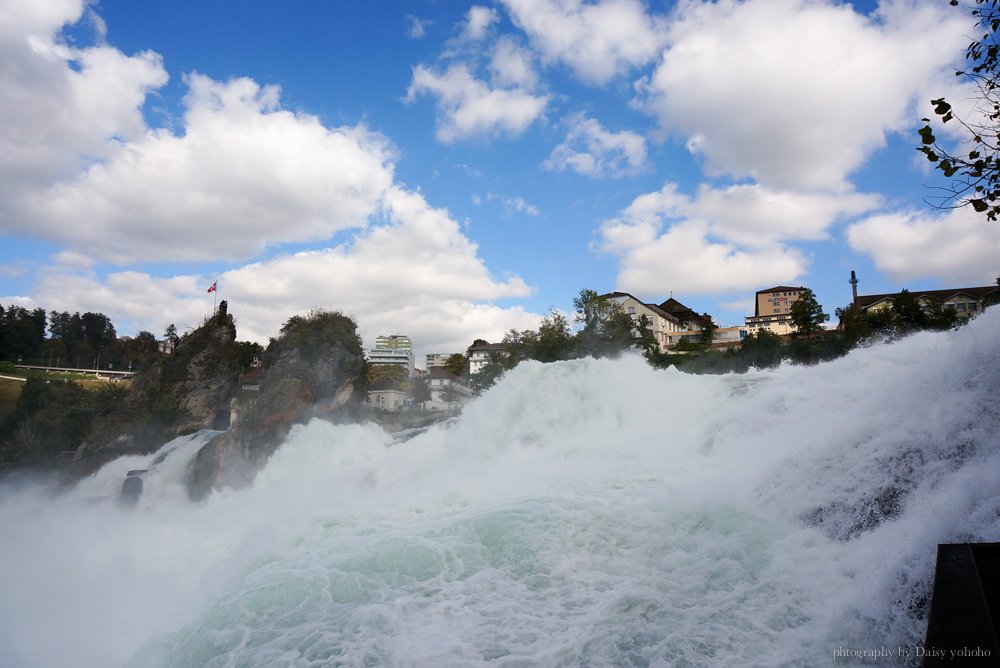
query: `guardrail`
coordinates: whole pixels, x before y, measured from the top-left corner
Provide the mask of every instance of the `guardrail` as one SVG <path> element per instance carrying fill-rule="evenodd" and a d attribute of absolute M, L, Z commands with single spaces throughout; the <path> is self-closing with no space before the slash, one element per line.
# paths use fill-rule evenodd
<path fill-rule="evenodd" d="M 134 376 L 137 372 L 131 371 L 123 371 L 96 369 L 68 368 L 31 365 L 15 364 L 16 368 L 23 369 L 56 372 L 61 372 L 91 374 L 100 377 L 100 376 L 117 377 L 121 378 Z"/>

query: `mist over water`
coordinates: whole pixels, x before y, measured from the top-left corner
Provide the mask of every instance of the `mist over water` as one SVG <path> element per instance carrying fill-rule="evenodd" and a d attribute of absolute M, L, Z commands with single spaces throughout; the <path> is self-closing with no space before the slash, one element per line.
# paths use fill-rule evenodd
<path fill-rule="evenodd" d="M 213 432 L 186 437 L 166 446 L 167 457 L 123 457 L 55 499 L 39 486 L 0 490 L 0 666 L 108 666 L 547 665 L 832 665 L 835 649 L 913 648 L 923 637 L 937 543 L 1000 540 L 1000 310 L 994 308 L 957 333 L 922 333 L 890 345 L 875 345 L 828 364 L 726 376 L 699 376 L 650 369 L 640 358 L 522 365 L 452 422 L 400 443 L 374 426 L 334 426 L 317 420 L 295 430 L 247 490 L 217 492 L 199 505 L 188 502 L 181 480 L 191 457 Z M 133 510 L 115 502 L 128 469 L 150 468 L 143 495 Z"/>

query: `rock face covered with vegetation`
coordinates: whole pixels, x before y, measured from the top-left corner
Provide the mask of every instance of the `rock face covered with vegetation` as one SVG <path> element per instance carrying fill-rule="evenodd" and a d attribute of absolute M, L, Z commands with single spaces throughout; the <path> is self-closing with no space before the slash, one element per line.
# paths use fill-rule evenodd
<path fill-rule="evenodd" d="M 105 434 L 95 434 L 94 441 L 98 443 L 103 440 L 101 436 L 119 432 L 115 442 L 130 441 L 142 449 L 154 448 L 177 436 L 213 426 L 220 414 L 226 415 L 242 369 L 246 365 L 240 345 L 236 341 L 236 330 L 232 318 L 223 307 L 202 325 L 179 340 L 172 354 L 166 355 L 150 368 L 136 376 L 132 383 L 123 411 L 124 424 L 117 424 L 113 421 L 100 425 Z"/>
<path fill-rule="evenodd" d="M 178 340 L 171 354 L 159 355 L 128 384 L 102 381 L 79 382 L 60 379 L 32 378 L 25 383 L 13 410 L 0 421 L 0 473 L 32 466 L 68 474 L 70 479 L 86 475 L 104 463 L 122 455 L 150 453 L 176 437 L 204 429 L 227 430 L 200 451 L 189 472 L 188 485 L 192 498 L 202 498 L 214 487 L 247 484 L 295 424 L 319 417 L 337 422 L 360 420 L 367 383 L 367 366 L 354 321 L 340 313 L 321 311 L 289 319 L 266 351 L 257 344 L 237 341 L 235 322 L 222 301 L 216 314 Z"/>
<path fill-rule="evenodd" d="M 306 317 L 295 316 L 286 322 L 278 339 L 273 341 L 266 352 L 257 390 L 241 392 L 234 404 L 237 417 L 231 429 L 204 446 L 197 456 L 188 481 L 189 494 L 195 499 L 203 498 L 214 487 L 246 484 L 282 441 L 292 426 L 318 417 L 336 422 L 355 421 L 359 419 L 365 391 L 366 364 L 361 343 L 353 320 L 337 312 L 317 311 Z"/>

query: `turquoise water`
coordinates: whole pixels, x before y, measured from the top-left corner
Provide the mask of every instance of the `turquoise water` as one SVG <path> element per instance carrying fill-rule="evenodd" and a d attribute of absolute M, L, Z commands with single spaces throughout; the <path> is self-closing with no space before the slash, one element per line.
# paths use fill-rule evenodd
<path fill-rule="evenodd" d="M 714 378 L 651 370 L 639 359 L 522 365 L 450 424 L 398 443 L 374 426 L 336 426 L 316 421 L 295 430 L 249 489 L 220 491 L 198 505 L 187 501 L 180 483 L 187 463 L 210 433 L 179 441 L 152 471 L 138 507 L 128 512 L 112 502 L 126 470 L 147 467 L 153 458 L 130 458 L 113 463 L 56 500 L 37 488 L 2 491 L 0 504 L 0 666 L 613 666 L 852 665 L 835 651 L 892 649 L 879 665 L 906 664 L 898 648 L 911 649 L 922 639 L 936 543 L 966 540 L 1000 540 L 999 312 L 989 312 L 956 334 L 920 334 L 895 344 L 872 346 L 830 364 Z"/>

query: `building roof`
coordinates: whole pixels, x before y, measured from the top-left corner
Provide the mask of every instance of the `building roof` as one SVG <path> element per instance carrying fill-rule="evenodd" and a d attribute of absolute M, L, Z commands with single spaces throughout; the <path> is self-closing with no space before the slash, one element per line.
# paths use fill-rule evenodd
<path fill-rule="evenodd" d="M 807 289 L 803 286 L 799 286 L 795 287 L 791 286 L 776 286 L 763 290 L 757 291 L 756 295 L 757 294 L 762 294 L 778 292 L 795 291 L 803 291 Z"/>
<path fill-rule="evenodd" d="M 617 291 L 601 295 L 603 298 L 630 298 L 652 311 L 658 316 L 675 322 L 679 322 L 678 318 L 672 314 L 666 311 L 656 304 L 646 303 L 629 293 Z"/>
<path fill-rule="evenodd" d="M 700 327 L 705 327 L 712 324 L 712 318 L 707 314 L 699 314 L 670 296 L 670 298 L 659 305 L 660 309 L 670 314 L 682 322 L 693 321 Z"/>
<path fill-rule="evenodd" d="M 427 371 L 429 372 L 423 377 L 428 380 L 441 379 L 449 380 L 456 383 L 465 384 L 465 380 L 462 378 L 451 373 L 445 367 L 435 367 Z"/>
<path fill-rule="evenodd" d="M 472 347 L 469 348 L 469 352 L 489 352 L 506 350 L 508 346 L 503 343 L 488 343 Z"/>
<path fill-rule="evenodd" d="M 973 287 L 917 291 L 909 292 L 914 299 L 931 299 L 943 302 L 958 295 L 964 295 L 979 300 L 994 291 L 999 290 L 998 286 L 986 286 L 982 287 Z M 891 301 L 896 299 L 900 293 L 889 293 L 874 295 L 858 295 L 856 305 L 861 308 L 866 308 L 882 301 Z"/>

